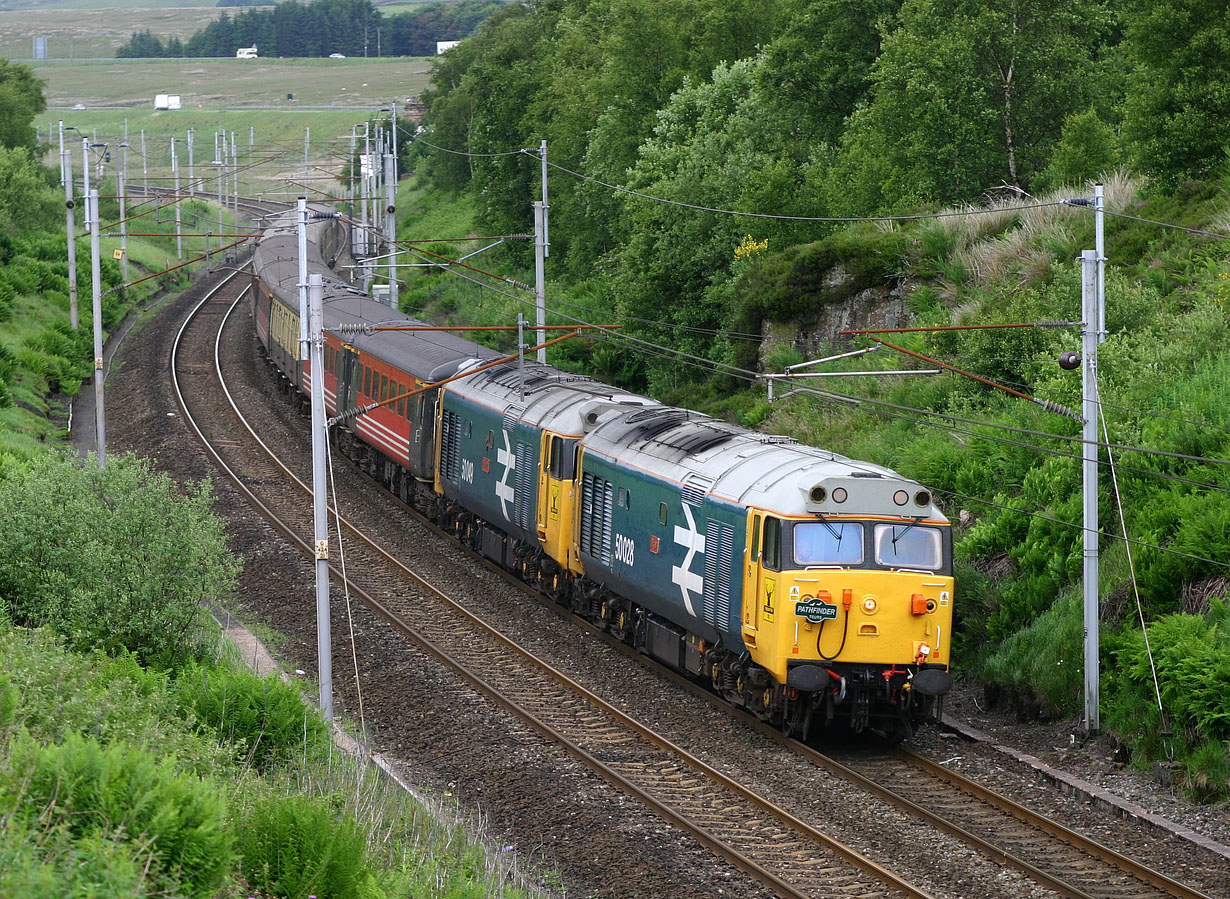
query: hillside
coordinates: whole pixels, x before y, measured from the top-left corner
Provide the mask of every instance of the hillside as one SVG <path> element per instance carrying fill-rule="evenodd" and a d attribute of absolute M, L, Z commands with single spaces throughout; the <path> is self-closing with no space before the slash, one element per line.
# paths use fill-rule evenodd
<path fill-rule="evenodd" d="M 1218 4 L 1193 0 L 1108 6 L 1084 0 L 993 8 L 971 2 L 757 2 L 739 12 L 708 0 L 653 5 L 627 0 L 604 6 L 569 0 L 549 7 L 510 7 L 443 58 L 427 96 L 426 131 L 410 155 L 421 180 L 415 234 L 525 234 L 541 190 L 538 155 L 517 152 L 547 139 L 551 215 L 550 320 L 623 323 L 619 338 L 555 354 L 553 360 L 658 397 L 893 467 L 932 486 L 958 522 L 959 655 L 964 672 L 1026 715 L 1069 716 L 1081 710 L 1081 494 L 1079 424 L 987 382 L 1043 402 L 1079 408 L 1080 378 L 1056 365 L 1059 353 L 1079 348 L 1079 326 L 1039 327 L 1081 320 L 1079 252 L 1093 248 L 1092 183 L 1107 184 L 1107 341 L 1098 349 L 1101 405 L 1101 614 L 1104 723 L 1134 747 L 1140 765 L 1174 750 L 1194 791 L 1214 796 L 1230 782 L 1224 719 L 1211 710 L 1230 681 L 1230 668 L 1214 661 L 1227 645 L 1230 418 L 1218 397 L 1230 371 L 1226 304 L 1230 264 L 1225 86 L 1230 34 Z M 763 374 L 868 345 L 843 329 L 996 325 L 993 329 L 881 336 L 947 366 L 941 376 L 828 379 L 823 391 L 769 403 Z M 404 305 L 457 322 L 507 322 L 525 307 L 431 274 L 401 293 Z M 882 350 L 828 369 L 928 367 L 902 352 Z M 486 263 L 531 280 L 531 250 L 524 243 L 493 253 Z M 456 258 L 465 244 L 439 241 L 429 249 Z M 1152 683 L 1141 621 L 1159 672 Z"/>

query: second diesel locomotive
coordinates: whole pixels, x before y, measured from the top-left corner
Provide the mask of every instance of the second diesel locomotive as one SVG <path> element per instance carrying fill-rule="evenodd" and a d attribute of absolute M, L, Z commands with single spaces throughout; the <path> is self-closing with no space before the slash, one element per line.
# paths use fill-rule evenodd
<path fill-rule="evenodd" d="M 326 275 L 324 389 L 327 411 L 348 421 L 331 429 L 331 440 L 393 491 L 486 557 L 516 572 L 555 599 L 643 652 L 711 684 L 727 700 L 803 738 L 820 725 L 839 724 L 900 739 L 937 714 L 950 685 L 949 662 L 953 610 L 952 529 L 927 489 L 891 470 L 732 425 L 534 362 L 492 365 L 496 352 L 443 331 L 379 331 L 342 338 L 342 324 L 412 324 L 414 320 L 374 302 L 333 276 L 325 252 L 338 246 L 336 222 L 312 223 L 308 267 Z M 298 353 L 298 281 L 296 236 L 282 225 L 266 232 L 255 255 L 255 331 L 268 357 L 302 396 L 314 375 Z"/>

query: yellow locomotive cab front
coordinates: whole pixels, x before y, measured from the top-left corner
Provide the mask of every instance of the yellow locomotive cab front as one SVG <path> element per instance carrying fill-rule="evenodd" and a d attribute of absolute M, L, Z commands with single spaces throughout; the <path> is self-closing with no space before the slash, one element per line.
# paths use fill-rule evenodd
<path fill-rule="evenodd" d="M 793 694 L 834 694 L 840 702 L 849 690 L 883 692 L 891 698 L 915 690 L 924 695 L 941 695 L 948 690 L 953 604 L 950 528 L 947 521 L 888 517 L 786 519 L 757 512 L 749 526 L 749 557 L 745 571 L 742 637 L 751 659 Z"/>
<path fill-rule="evenodd" d="M 771 671 L 779 682 L 788 683 L 788 669 L 801 662 L 896 666 L 948 665 L 950 654 L 953 578 L 906 571 L 874 571 L 854 569 L 810 569 L 779 573 L 780 592 L 761 598 L 778 606 L 770 609 L 761 603 L 760 623 L 748 648 L 757 664 Z"/>

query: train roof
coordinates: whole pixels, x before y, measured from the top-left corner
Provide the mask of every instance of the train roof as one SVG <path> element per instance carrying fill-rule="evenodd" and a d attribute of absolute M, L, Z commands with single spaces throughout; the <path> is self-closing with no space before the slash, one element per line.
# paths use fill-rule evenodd
<path fill-rule="evenodd" d="M 946 521 L 927 489 L 887 468 L 801 444 L 792 438 L 763 434 L 698 413 L 619 391 L 608 385 L 531 361 L 520 367 L 514 362 L 453 382 L 448 391 L 491 409 L 508 421 L 518 420 L 570 437 L 580 438 L 585 449 L 679 484 L 684 496 L 698 502 L 708 493 L 742 505 L 766 509 L 785 516 L 835 515 L 884 516 Z"/>
<path fill-rule="evenodd" d="M 798 443 L 792 438 L 759 433 L 688 410 L 663 406 L 606 415 L 585 438 L 586 447 L 628 465 L 647 470 L 680 484 L 684 495 L 698 501 L 708 494 L 742 505 L 765 509 L 786 516 L 831 515 L 879 515 L 945 521 L 929 490 L 887 468 Z"/>
<path fill-rule="evenodd" d="M 348 330 L 341 337 L 342 341 L 364 354 L 373 356 L 425 382 L 434 382 L 449 377 L 466 364 L 490 361 L 502 355 L 496 351 L 465 339 L 454 332 L 432 330 L 414 331 L 374 331 L 370 333 L 355 333 Z M 427 328 L 427 324 L 407 316 L 366 297 L 339 296 L 326 303 L 324 310 L 324 327 L 331 332 L 339 332 L 342 326 L 385 325 L 401 327 L 412 326 Z"/>
<path fill-rule="evenodd" d="M 655 401 L 626 393 L 589 377 L 570 373 L 528 359 L 522 364 L 516 360 L 449 384 L 450 391 L 495 410 L 509 420 L 521 420 L 568 437 L 579 438 L 593 425 L 603 410 L 635 408 L 658 405 Z"/>
<path fill-rule="evenodd" d="M 321 257 L 316 241 L 308 241 L 308 272 L 322 275 L 324 284 L 323 305 L 323 326 L 326 331 L 339 334 L 343 342 L 366 354 L 389 364 L 423 381 L 430 382 L 450 376 L 461 366 L 473 360 L 487 361 L 500 355 L 496 351 L 465 339 L 454 332 L 436 331 L 359 331 L 360 326 L 429 326 L 372 299 L 361 289 L 338 278 Z M 264 284 L 272 293 L 276 301 L 291 308 L 297 316 L 299 308 L 299 256 L 298 237 L 293 223 L 286 227 L 275 226 L 266 231 L 257 249 L 256 264 Z M 342 326 L 348 326 L 346 334 L 340 334 Z"/>

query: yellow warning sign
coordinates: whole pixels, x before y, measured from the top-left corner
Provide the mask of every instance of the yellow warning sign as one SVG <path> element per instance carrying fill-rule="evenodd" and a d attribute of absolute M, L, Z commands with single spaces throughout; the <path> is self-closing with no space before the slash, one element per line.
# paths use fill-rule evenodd
<path fill-rule="evenodd" d="M 113 250 L 113 258 L 116 260 L 122 260 L 124 252 L 122 248 L 117 248 Z"/>
<path fill-rule="evenodd" d="M 550 491 L 549 515 L 552 520 L 558 521 L 559 517 L 559 509 L 560 485 L 557 483 L 552 483 Z"/>
<path fill-rule="evenodd" d="M 762 609 L 762 617 L 764 622 L 771 623 L 774 621 L 775 610 L 774 607 L 774 596 L 776 584 L 775 580 L 767 578 L 764 580 L 765 600 Z"/>

